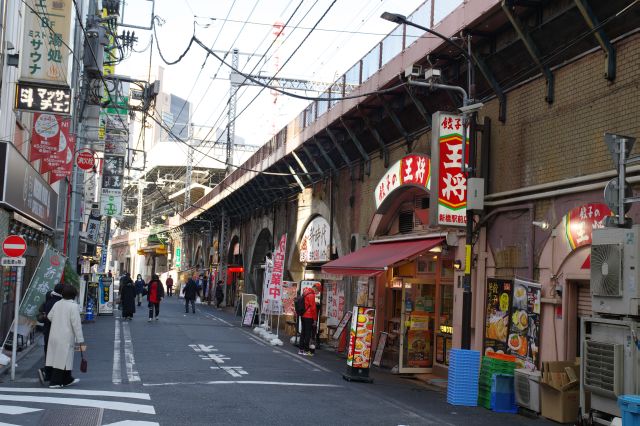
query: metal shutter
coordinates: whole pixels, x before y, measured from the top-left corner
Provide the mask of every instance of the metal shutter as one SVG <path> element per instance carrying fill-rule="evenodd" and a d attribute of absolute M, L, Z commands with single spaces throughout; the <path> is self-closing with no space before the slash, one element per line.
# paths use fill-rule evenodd
<path fill-rule="evenodd" d="M 588 317 L 592 315 L 592 304 L 590 290 L 590 283 L 587 281 L 578 283 L 578 306 L 577 311 L 578 317 Z"/>

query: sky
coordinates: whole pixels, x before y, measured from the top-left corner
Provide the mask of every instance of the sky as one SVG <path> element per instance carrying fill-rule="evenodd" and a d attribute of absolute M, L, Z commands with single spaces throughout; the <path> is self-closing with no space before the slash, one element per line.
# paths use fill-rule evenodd
<path fill-rule="evenodd" d="M 155 0 L 156 29 L 160 50 L 167 61 L 174 61 L 184 52 L 193 33 L 222 57 L 233 48 L 240 50 L 239 67 L 243 72 L 271 76 L 280 68 L 278 76 L 326 82 L 334 81 L 358 61 L 397 25 L 381 19 L 380 15 L 385 11 L 409 15 L 425 0 Z M 168 66 L 161 61 L 155 39 L 150 47 L 151 31 L 135 30 L 138 41 L 130 58 L 117 65 L 116 74 L 147 78 L 151 58 L 152 77 L 159 65 L 164 67 L 164 91 L 189 100 L 192 106 L 192 120 L 197 130 L 198 125 L 221 127 L 226 126 L 226 110 L 230 92 L 229 68 L 194 43 L 178 64 Z M 244 139 L 247 144 L 262 145 L 276 132 L 294 119 L 310 102 L 280 95 L 276 97 L 267 89 L 261 92 L 259 87 L 241 87 L 237 94 L 236 134 Z M 152 1 L 147 0 L 127 0 L 123 23 L 149 27 Z M 436 21 L 460 4 L 462 0 L 436 0 Z M 273 23 L 287 23 L 283 33 L 274 43 Z M 318 96 L 309 91 L 308 96 Z"/>

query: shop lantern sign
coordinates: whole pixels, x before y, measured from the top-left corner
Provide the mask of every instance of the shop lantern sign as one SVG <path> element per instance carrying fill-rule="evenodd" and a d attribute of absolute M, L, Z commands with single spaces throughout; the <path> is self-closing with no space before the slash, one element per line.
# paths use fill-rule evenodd
<path fill-rule="evenodd" d="M 433 126 L 432 137 L 432 157 L 434 161 L 433 173 L 434 187 L 431 191 L 430 208 L 431 225 L 466 227 L 466 214 L 467 186 L 466 177 L 462 170 L 462 142 L 463 134 L 462 116 L 458 114 L 452 114 L 444 112 L 435 112 L 432 119 Z M 467 164 L 469 149 L 465 149 L 465 164 Z"/>
<path fill-rule="evenodd" d="M 565 215 L 563 219 L 563 227 L 568 245 L 572 251 L 580 247 L 591 244 L 592 240 L 592 233 L 593 229 L 604 228 L 604 221 L 605 217 L 614 215 L 607 205 L 602 203 L 590 203 L 574 208 Z"/>
<path fill-rule="evenodd" d="M 328 221 L 320 215 L 309 222 L 305 230 L 299 246 L 300 256 L 300 262 L 326 262 L 330 260 L 330 245 L 329 241 L 330 235 L 330 227 Z"/>
<path fill-rule="evenodd" d="M 393 164 L 386 172 L 378 183 L 375 190 L 375 197 L 376 209 L 379 209 L 382 204 L 393 191 L 401 186 L 410 185 L 415 186 L 429 190 L 431 178 L 431 160 L 427 155 L 421 154 L 412 154 L 405 157 Z"/>

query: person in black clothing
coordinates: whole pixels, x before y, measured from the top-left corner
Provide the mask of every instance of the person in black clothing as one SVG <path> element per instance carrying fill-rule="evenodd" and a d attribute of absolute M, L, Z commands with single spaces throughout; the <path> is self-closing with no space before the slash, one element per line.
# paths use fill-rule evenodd
<path fill-rule="evenodd" d="M 44 314 L 43 323 L 44 346 L 45 360 L 47 355 L 49 335 L 51 328 L 51 321 L 47 318 L 47 314 L 51 311 L 55 303 L 62 299 L 62 294 L 63 284 L 60 283 L 55 286 L 53 291 L 49 292 L 47 299 L 41 306 L 39 312 Z M 51 379 L 52 368 L 46 366 L 38 369 L 38 374 L 40 382 L 43 385 Z"/>
<path fill-rule="evenodd" d="M 132 320 L 135 310 L 136 288 L 128 272 L 127 272 L 121 281 L 121 285 L 119 291 L 120 303 L 122 307 L 122 317 L 126 320 Z"/>
<path fill-rule="evenodd" d="M 216 282 L 215 290 L 215 294 L 216 308 L 220 309 L 219 308 L 224 298 L 224 295 L 222 285 L 222 281 L 220 280 Z"/>
<path fill-rule="evenodd" d="M 196 274 L 195 273 L 188 281 L 184 288 L 185 308 L 185 312 L 188 313 L 189 309 L 189 305 L 191 303 L 192 311 L 195 315 L 195 301 L 197 296 L 198 290 L 198 286 L 196 280 Z"/>

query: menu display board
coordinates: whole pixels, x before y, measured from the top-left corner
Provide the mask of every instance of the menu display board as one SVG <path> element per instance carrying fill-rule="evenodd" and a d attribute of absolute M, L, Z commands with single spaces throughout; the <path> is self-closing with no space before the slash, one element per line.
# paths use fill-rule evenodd
<path fill-rule="evenodd" d="M 513 299 L 512 308 L 510 312 L 511 322 L 508 339 L 508 349 L 507 353 L 515 355 L 517 364 L 521 368 L 537 369 L 539 365 L 540 308 L 541 290 L 540 284 L 528 282 L 516 279 L 514 285 Z"/>
<path fill-rule="evenodd" d="M 487 289 L 485 313 L 484 354 L 492 352 L 506 354 L 508 347 L 507 342 L 510 323 L 510 314 L 513 285 L 513 280 L 487 278 Z"/>
<path fill-rule="evenodd" d="M 365 369 L 370 367 L 372 342 L 375 313 L 375 309 L 370 307 L 354 306 L 351 322 L 351 327 L 349 339 L 349 346 L 347 358 L 347 365 L 354 368 Z"/>
<path fill-rule="evenodd" d="M 373 363 L 373 365 L 380 366 L 381 364 L 382 358 L 386 344 L 388 333 L 384 332 L 381 332 L 377 347 L 375 353 Z"/>
<path fill-rule="evenodd" d="M 282 281 L 282 309 L 283 307 L 282 315 L 294 315 L 295 313 L 294 301 L 297 294 L 297 289 L 298 287 L 297 282 L 289 281 Z"/>
<path fill-rule="evenodd" d="M 113 282 L 113 278 L 106 276 L 100 276 L 99 281 L 99 295 L 98 314 L 101 315 L 107 314 L 108 315 L 113 315 L 113 295 L 114 291 Z"/>
<path fill-rule="evenodd" d="M 256 313 L 256 306 L 255 302 L 249 302 L 246 306 L 245 313 L 243 318 L 242 327 L 247 326 L 251 327 L 253 325 L 255 313 Z"/>

